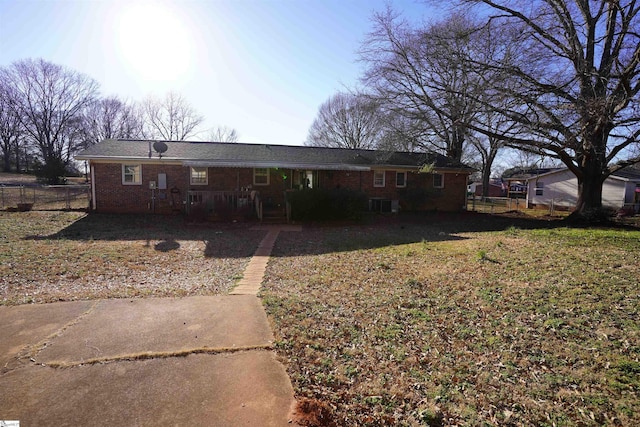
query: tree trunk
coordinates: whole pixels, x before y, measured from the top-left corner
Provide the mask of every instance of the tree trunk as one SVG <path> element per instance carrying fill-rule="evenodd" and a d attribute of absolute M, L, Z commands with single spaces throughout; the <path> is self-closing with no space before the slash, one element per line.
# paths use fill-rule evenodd
<path fill-rule="evenodd" d="M 583 163 L 582 172 L 582 176 L 578 176 L 578 197 L 575 210 L 571 217 L 572 220 L 591 222 L 599 222 L 607 219 L 607 212 L 603 209 L 602 200 L 602 189 L 605 178 L 602 168 L 596 159 Z"/>
<path fill-rule="evenodd" d="M 16 143 L 15 150 L 15 160 L 16 172 L 19 173 L 21 172 L 20 168 L 21 164 L 20 157 L 20 148 Z"/>
<path fill-rule="evenodd" d="M 602 181 L 601 176 L 595 176 L 586 174 L 582 180 L 578 179 L 578 200 L 576 206 L 576 212 L 583 212 L 597 210 L 602 208 Z"/>
<path fill-rule="evenodd" d="M 10 172 L 11 168 L 11 154 L 10 152 L 6 152 L 4 157 L 3 158 L 3 171 L 6 172 Z"/>
<path fill-rule="evenodd" d="M 483 184 L 482 193 L 482 197 L 485 198 L 489 196 L 490 177 L 491 173 L 491 169 L 490 165 L 485 165 L 482 172 L 482 186 Z"/>

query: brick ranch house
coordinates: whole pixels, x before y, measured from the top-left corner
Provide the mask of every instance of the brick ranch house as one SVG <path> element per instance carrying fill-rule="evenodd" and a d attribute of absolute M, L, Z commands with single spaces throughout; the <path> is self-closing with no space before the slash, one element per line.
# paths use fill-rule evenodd
<path fill-rule="evenodd" d="M 468 175 L 474 170 L 435 153 L 417 153 L 296 146 L 246 144 L 236 143 L 157 141 L 107 139 L 79 153 L 75 160 L 87 161 L 90 167 L 91 187 L 91 210 L 99 212 L 126 213 L 192 213 L 199 209 L 209 216 L 220 214 L 242 214 L 262 220 L 266 212 L 290 216 L 286 193 L 307 188 L 342 188 L 361 191 L 368 196 L 370 211 L 426 210 L 455 211 L 464 210 Z"/>

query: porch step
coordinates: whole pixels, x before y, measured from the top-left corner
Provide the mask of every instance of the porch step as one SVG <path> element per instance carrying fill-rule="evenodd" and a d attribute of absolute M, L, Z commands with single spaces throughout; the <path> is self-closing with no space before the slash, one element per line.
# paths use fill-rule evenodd
<path fill-rule="evenodd" d="M 286 224 L 287 222 L 286 213 L 279 209 L 270 209 L 268 210 L 264 209 L 263 214 L 262 223 L 275 224 Z"/>

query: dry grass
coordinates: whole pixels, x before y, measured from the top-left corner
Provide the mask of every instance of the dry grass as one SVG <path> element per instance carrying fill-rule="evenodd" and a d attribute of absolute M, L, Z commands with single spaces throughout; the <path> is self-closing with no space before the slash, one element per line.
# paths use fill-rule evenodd
<path fill-rule="evenodd" d="M 178 217 L 88 215 L 76 212 L 34 212 L 16 213 L 0 212 L 0 305 L 5 305 L 102 298 L 122 298 L 127 297 L 209 295 L 227 292 L 241 276 L 249 260 L 265 233 L 261 231 L 250 231 L 246 225 L 230 226 L 188 226 Z"/>
<path fill-rule="evenodd" d="M 515 425 L 560 426 L 640 425 L 640 259 L 640 231 L 624 229 L 571 229 L 558 222 L 522 221 L 516 218 L 498 219 L 474 215 L 450 223 L 428 216 L 420 223 L 379 226 L 350 226 L 308 230 L 302 235 L 281 233 L 269 265 L 264 301 L 276 332 L 276 347 L 286 363 L 298 398 L 322 401 L 332 410 L 333 421 L 344 426 L 412 425 Z"/>
<path fill-rule="evenodd" d="M 285 361 L 299 400 L 321 409 L 321 417 L 309 417 L 310 425 L 525 425 L 558 426 L 640 425 L 640 305 L 640 233 L 637 220 L 624 218 L 626 224 L 637 228 L 601 229 L 572 229 L 554 219 L 529 220 L 514 212 L 509 219 L 475 215 L 418 217 L 414 222 L 308 228 L 302 233 L 281 233 L 269 264 L 263 297 L 276 334 L 275 347 Z M 239 278 L 265 232 L 249 230 L 246 225 L 189 226 L 173 217 L 86 215 L 75 212 L 0 213 L 0 305 L 80 299 L 157 296 L 207 295 L 226 292 Z"/>

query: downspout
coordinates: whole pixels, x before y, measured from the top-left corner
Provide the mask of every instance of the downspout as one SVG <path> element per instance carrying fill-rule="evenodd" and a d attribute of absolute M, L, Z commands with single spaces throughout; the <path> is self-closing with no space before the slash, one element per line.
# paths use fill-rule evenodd
<path fill-rule="evenodd" d="M 91 198 L 92 210 L 96 210 L 97 203 L 96 202 L 96 193 L 95 184 L 96 186 L 95 177 L 95 173 L 93 164 L 90 160 L 89 164 L 91 173 Z"/>

